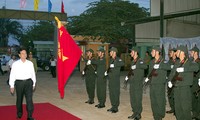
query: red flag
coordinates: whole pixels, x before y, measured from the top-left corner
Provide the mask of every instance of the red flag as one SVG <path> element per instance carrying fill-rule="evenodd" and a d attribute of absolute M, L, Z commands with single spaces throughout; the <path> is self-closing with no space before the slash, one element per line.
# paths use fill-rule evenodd
<path fill-rule="evenodd" d="M 75 42 L 67 31 L 62 25 L 58 33 L 58 57 L 57 61 L 58 79 L 58 89 L 60 93 L 60 97 L 63 98 L 64 98 L 64 88 L 67 81 L 77 64 L 81 56 L 82 52 L 78 45 Z"/>
<path fill-rule="evenodd" d="M 61 13 L 65 13 L 64 8 L 64 4 L 62 0 L 61 7 Z"/>

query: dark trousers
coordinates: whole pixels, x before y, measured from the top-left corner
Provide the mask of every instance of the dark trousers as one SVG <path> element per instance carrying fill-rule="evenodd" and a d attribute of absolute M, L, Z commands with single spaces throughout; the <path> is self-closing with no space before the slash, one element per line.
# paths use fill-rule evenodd
<path fill-rule="evenodd" d="M 105 105 L 106 99 L 106 94 L 107 80 L 103 77 L 99 77 L 98 75 L 97 80 L 97 85 L 96 83 L 97 87 L 97 92 L 96 90 L 97 94 L 98 101 L 100 105 Z"/>
<path fill-rule="evenodd" d="M 191 89 L 189 85 L 187 86 L 182 86 L 174 87 L 174 93 L 175 111 L 176 119 L 179 120 L 192 120 L 191 113 L 192 104 L 191 95 Z"/>
<path fill-rule="evenodd" d="M 95 88 L 96 78 L 95 74 L 86 74 L 85 82 L 86 86 L 86 90 L 88 95 L 89 100 L 93 102 L 94 101 L 95 93 Z"/>
<path fill-rule="evenodd" d="M 32 117 L 32 114 L 34 109 L 32 97 L 33 95 L 33 81 L 30 79 L 24 81 L 20 80 L 16 80 L 15 84 L 16 88 L 17 99 L 16 103 L 17 109 L 17 113 L 18 117 L 22 116 L 23 112 L 22 104 L 23 102 L 23 98 L 25 95 L 26 103 L 26 107 L 28 115 L 27 117 L 30 118 Z"/>
<path fill-rule="evenodd" d="M 171 108 L 172 111 L 175 111 L 174 104 L 174 90 L 172 89 L 171 93 L 168 93 L 168 98 L 169 104 Z M 171 88 L 166 88 L 169 90 Z"/>
<path fill-rule="evenodd" d="M 51 71 L 52 77 L 56 77 L 56 66 L 52 66 L 50 67 Z"/>
<path fill-rule="evenodd" d="M 150 87 L 150 92 L 151 106 L 154 118 L 154 120 L 160 120 L 165 117 L 165 107 L 166 103 L 165 92 L 165 84 L 151 84 Z"/>

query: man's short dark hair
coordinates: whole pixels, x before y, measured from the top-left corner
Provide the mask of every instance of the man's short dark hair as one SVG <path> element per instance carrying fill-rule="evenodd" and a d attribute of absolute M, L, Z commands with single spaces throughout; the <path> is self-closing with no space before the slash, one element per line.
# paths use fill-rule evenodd
<path fill-rule="evenodd" d="M 18 50 L 18 54 L 20 54 L 20 52 L 24 50 L 27 51 L 25 48 L 21 48 Z"/>

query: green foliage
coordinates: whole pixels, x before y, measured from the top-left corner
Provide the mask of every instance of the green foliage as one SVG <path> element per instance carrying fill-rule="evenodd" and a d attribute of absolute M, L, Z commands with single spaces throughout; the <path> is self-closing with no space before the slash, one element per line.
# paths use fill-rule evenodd
<path fill-rule="evenodd" d="M 16 21 L 9 19 L 0 19 L 0 27 L 1 25 L 0 34 L 0 40 L 1 46 L 5 46 L 3 47 L 7 46 L 8 40 L 9 35 L 13 35 L 17 40 L 19 40 L 21 35 L 22 35 L 23 27 L 18 21 Z"/>
<path fill-rule="evenodd" d="M 144 8 L 140 8 L 138 4 L 134 3 L 130 3 L 129 1 L 117 0 L 101 0 L 99 1 L 93 2 L 88 5 L 88 9 L 81 14 L 80 16 L 70 17 L 68 21 L 69 22 L 68 27 L 69 33 L 75 35 L 92 36 L 104 38 L 104 42 L 118 42 L 123 39 L 126 40 L 130 40 L 132 37 L 133 32 L 132 31 L 132 26 L 121 26 L 121 22 L 138 19 L 138 18 L 142 18 L 148 16 L 149 13 L 146 11 L 149 9 Z"/>
<path fill-rule="evenodd" d="M 31 41 L 53 41 L 54 39 L 54 24 L 52 22 L 48 21 L 40 21 L 38 22 L 33 25 L 28 27 L 25 32 L 23 36 L 21 36 L 21 44 L 24 46 L 28 46 L 30 40 Z"/>

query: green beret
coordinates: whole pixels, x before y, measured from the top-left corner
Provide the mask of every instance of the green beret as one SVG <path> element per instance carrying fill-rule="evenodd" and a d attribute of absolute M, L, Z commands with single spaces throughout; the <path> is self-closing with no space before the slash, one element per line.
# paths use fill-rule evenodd
<path fill-rule="evenodd" d="M 117 53 L 118 52 L 117 48 L 113 47 L 109 50 L 112 51 L 113 51 Z"/>
<path fill-rule="evenodd" d="M 137 47 L 132 47 L 130 50 L 132 51 L 139 52 L 139 48 Z"/>
<path fill-rule="evenodd" d="M 89 50 L 86 50 L 86 52 L 90 52 L 93 53 L 95 52 L 91 49 L 87 49 Z"/>
<path fill-rule="evenodd" d="M 194 46 L 196 47 L 193 47 L 190 51 L 198 52 L 199 54 L 199 50 L 198 47 Z"/>
<path fill-rule="evenodd" d="M 161 52 L 161 48 L 158 46 L 154 46 L 153 45 L 152 50 L 155 50 Z"/>
<path fill-rule="evenodd" d="M 103 47 L 99 47 L 97 51 L 104 52 L 105 52 L 104 48 Z"/>

